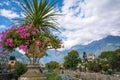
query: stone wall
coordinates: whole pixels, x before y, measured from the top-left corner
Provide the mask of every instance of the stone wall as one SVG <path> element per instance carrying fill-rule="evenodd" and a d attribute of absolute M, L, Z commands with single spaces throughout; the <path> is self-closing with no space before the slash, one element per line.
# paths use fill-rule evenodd
<path fill-rule="evenodd" d="M 94 73 L 82 72 L 77 72 L 69 70 L 65 70 L 64 69 L 63 74 L 75 77 L 80 79 L 91 80 L 120 80 L 120 77 L 116 77 L 108 75 L 98 73 Z"/>
<path fill-rule="evenodd" d="M 13 76 L 13 74 L 11 73 L 0 73 L 0 80 L 11 80 Z"/>

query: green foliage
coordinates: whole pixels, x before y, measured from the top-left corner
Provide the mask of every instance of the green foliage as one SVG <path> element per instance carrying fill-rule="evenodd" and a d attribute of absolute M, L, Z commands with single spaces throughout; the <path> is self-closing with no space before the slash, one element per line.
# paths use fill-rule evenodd
<path fill-rule="evenodd" d="M 57 27 L 57 21 L 56 23 L 57 17 L 59 14 L 56 13 L 58 12 L 53 9 L 55 9 L 54 5 L 55 7 L 55 3 L 54 0 L 53 1 L 45 0 L 29 0 L 31 1 L 27 0 L 23 0 L 24 4 L 18 0 L 19 4 L 20 3 L 24 13 L 25 17 L 24 19 L 18 19 L 20 23 L 21 22 L 25 22 L 25 24 L 33 24 L 36 26 L 34 27 L 39 27 L 40 31 L 44 30 L 45 29 L 49 29 L 47 30 L 51 29 L 58 30 Z"/>
<path fill-rule="evenodd" d="M 69 52 L 67 56 L 64 57 L 65 60 L 63 66 L 67 69 L 75 69 L 77 67 L 78 63 L 80 60 L 78 52 L 75 50 L 73 50 Z"/>
<path fill-rule="evenodd" d="M 101 65 L 97 62 L 93 61 L 92 63 L 91 61 L 86 64 L 86 65 L 90 72 L 99 72 L 101 69 Z"/>
<path fill-rule="evenodd" d="M 87 59 L 87 55 L 86 52 L 83 52 L 83 61 L 84 63 L 88 61 Z"/>
<path fill-rule="evenodd" d="M 116 49 L 118 50 L 112 51 L 106 51 L 101 53 L 98 58 L 102 61 L 101 62 L 102 70 L 107 71 L 109 70 L 107 69 L 112 69 L 114 71 L 120 71 L 120 48 Z"/>
<path fill-rule="evenodd" d="M 86 52 L 83 52 L 83 58 L 86 59 L 87 57 L 87 56 Z"/>
<path fill-rule="evenodd" d="M 52 72 L 47 73 L 45 74 L 47 78 L 47 80 L 62 80 L 60 76 L 59 77 L 56 73 Z"/>
<path fill-rule="evenodd" d="M 16 62 L 15 66 L 14 77 L 16 80 L 20 77 L 20 75 L 24 74 L 27 70 L 27 65 L 19 62 Z"/>
<path fill-rule="evenodd" d="M 59 68 L 59 63 L 55 61 L 50 61 L 52 62 L 46 63 L 46 66 L 49 71 L 53 71 L 55 69 Z"/>

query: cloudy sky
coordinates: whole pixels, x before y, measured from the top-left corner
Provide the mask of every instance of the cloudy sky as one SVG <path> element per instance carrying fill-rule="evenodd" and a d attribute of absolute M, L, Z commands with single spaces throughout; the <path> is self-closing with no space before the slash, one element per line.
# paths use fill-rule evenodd
<path fill-rule="evenodd" d="M 62 39 L 64 43 L 64 49 L 68 49 L 75 45 L 80 44 L 84 45 L 96 40 L 98 40 L 105 37 L 109 35 L 120 36 L 120 0 L 56 0 L 58 1 L 57 6 L 58 9 L 61 14 L 63 14 L 64 15 L 60 17 L 58 21 L 60 25 L 58 26 L 61 28 L 61 32 L 59 35 Z M 21 17 L 23 16 L 21 11 L 16 1 L 17 0 L 0 0 L 0 32 L 8 28 L 12 23 L 12 19 L 17 17 Z"/>
<path fill-rule="evenodd" d="M 64 41 L 66 49 L 67 48 L 69 48 L 74 45 L 79 44 L 87 44 L 91 42 L 92 41 L 100 39 L 107 36 L 108 35 L 120 35 L 120 0 L 87 0 L 65 0 L 63 1 L 62 12 L 60 12 L 64 14 L 64 15 L 60 21 L 61 27 L 63 27 L 64 28 L 64 32 L 63 30 L 62 35 L 65 39 Z"/>

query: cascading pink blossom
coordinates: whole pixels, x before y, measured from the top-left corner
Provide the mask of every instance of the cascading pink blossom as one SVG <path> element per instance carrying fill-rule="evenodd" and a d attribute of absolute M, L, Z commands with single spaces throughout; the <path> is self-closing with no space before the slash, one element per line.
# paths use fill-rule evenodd
<path fill-rule="evenodd" d="M 0 54 L 2 54 L 2 50 L 0 50 Z"/>
<path fill-rule="evenodd" d="M 25 45 L 29 45 L 30 44 L 28 39 L 25 43 Z"/>
<path fill-rule="evenodd" d="M 44 48 L 40 48 L 40 51 L 44 50 L 42 49 Z"/>
<path fill-rule="evenodd" d="M 7 37 L 6 42 L 5 44 L 11 47 L 15 46 L 14 45 L 13 40 L 12 38 L 8 38 Z"/>
<path fill-rule="evenodd" d="M 0 40 L 0 47 L 2 47 L 2 42 Z"/>
<path fill-rule="evenodd" d="M 32 32 L 33 35 L 37 34 L 39 31 L 37 28 L 34 28 Z"/>
<path fill-rule="evenodd" d="M 36 45 L 40 46 L 41 45 L 44 43 L 40 41 L 36 41 Z"/>
<path fill-rule="evenodd" d="M 7 30 L 0 33 L 1 36 L 0 37 L 1 42 L 2 40 L 3 42 L 8 32 Z"/>
<path fill-rule="evenodd" d="M 20 37 L 24 39 L 30 36 L 29 30 L 31 29 L 31 26 L 26 26 L 28 27 L 21 27 L 17 28 L 16 32 L 19 33 Z"/>
<path fill-rule="evenodd" d="M 25 51 L 26 53 L 27 50 L 27 46 L 21 45 L 20 44 L 19 49 Z"/>
<path fill-rule="evenodd" d="M 43 36 L 41 34 L 39 30 L 39 28 L 36 28 L 29 25 L 27 26 L 21 25 L 23 26 L 17 27 L 14 26 L 7 30 L 0 33 L 0 47 L 2 48 L 6 48 L 11 51 L 15 48 L 17 47 L 22 50 L 26 52 L 29 47 L 32 43 L 34 43 L 33 39 L 35 39 L 36 46 L 37 44 L 40 48 L 40 51 L 44 50 L 42 48 L 43 43 L 44 44 L 48 44 L 46 43 L 44 43 L 44 38 L 45 40 L 44 36 L 44 35 Z M 62 41 L 54 38 L 52 38 L 56 40 L 54 41 L 59 45 L 60 43 L 60 45 L 64 43 Z M 43 32 L 47 38 L 47 30 L 45 29 L 44 28 Z"/>
<path fill-rule="evenodd" d="M 5 50 L 5 52 L 7 55 L 10 51 L 9 50 Z"/>

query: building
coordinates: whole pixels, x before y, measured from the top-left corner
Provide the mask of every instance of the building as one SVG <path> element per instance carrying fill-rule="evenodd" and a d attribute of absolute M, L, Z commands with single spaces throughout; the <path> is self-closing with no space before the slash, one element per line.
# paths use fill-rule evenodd
<path fill-rule="evenodd" d="M 89 54 L 88 55 L 88 61 L 94 61 L 95 57 L 95 54 L 91 53 Z"/>
<path fill-rule="evenodd" d="M 46 68 L 46 65 L 44 64 L 40 64 L 41 69 L 42 68 Z"/>
<path fill-rule="evenodd" d="M 9 62 L 8 62 L 10 70 L 13 71 L 15 66 L 16 61 L 15 56 L 10 56 Z"/>

